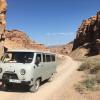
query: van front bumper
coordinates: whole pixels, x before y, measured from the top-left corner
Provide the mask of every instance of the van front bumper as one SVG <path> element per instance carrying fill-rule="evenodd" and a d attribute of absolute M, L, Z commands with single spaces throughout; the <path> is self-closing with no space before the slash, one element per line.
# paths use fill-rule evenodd
<path fill-rule="evenodd" d="M 17 84 L 23 84 L 30 85 L 31 81 L 29 80 L 30 81 L 26 80 L 23 80 L 18 78 L 17 74 L 13 72 L 5 72 L 2 77 L 2 82 L 4 83 Z"/>
<path fill-rule="evenodd" d="M 4 83 L 8 83 L 17 84 L 21 84 L 30 85 L 31 81 L 26 81 L 14 79 L 5 79 L 7 80 L 4 79 L 0 80 Z"/>

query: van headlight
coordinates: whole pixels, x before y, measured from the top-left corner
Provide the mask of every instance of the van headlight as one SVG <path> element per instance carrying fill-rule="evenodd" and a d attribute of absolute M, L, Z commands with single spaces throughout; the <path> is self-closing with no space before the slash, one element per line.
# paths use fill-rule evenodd
<path fill-rule="evenodd" d="M 20 72 L 21 75 L 25 75 L 26 71 L 25 69 L 21 69 Z"/>
<path fill-rule="evenodd" d="M 0 73 L 2 73 L 2 68 L 0 68 Z"/>

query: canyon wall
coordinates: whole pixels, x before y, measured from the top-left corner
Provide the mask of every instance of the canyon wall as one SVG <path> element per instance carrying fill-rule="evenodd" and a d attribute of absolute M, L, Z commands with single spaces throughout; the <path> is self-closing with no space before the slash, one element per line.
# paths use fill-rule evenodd
<path fill-rule="evenodd" d="M 6 13 L 7 5 L 6 0 L 0 0 L 0 55 L 1 57 L 4 51 L 4 45 L 5 35 L 6 21 Z"/>
<path fill-rule="evenodd" d="M 93 16 L 85 20 L 83 20 L 83 21 L 79 28 L 78 29 L 76 37 L 74 41 L 73 50 L 74 50 L 80 47 L 83 47 L 89 50 L 88 54 L 90 55 L 94 55 L 100 53 L 100 11 L 98 12 L 97 12 L 96 16 Z"/>

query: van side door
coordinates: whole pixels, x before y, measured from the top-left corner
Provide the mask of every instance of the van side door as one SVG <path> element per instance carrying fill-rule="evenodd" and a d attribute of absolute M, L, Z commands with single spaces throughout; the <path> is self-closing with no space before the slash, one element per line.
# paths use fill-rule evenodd
<path fill-rule="evenodd" d="M 44 80 L 50 78 L 50 77 L 52 74 L 52 68 L 51 65 L 52 67 L 51 63 L 52 65 L 51 58 L 50 54 L 44 53 L 43 54 L 43 65 L 44 73 L 45 77 L 44 75 Z"/>
<path fill-rule="evenodd" d="M 42 57 L 41 53 L 36 53 L 35 62 L 34 75 L 36 79 L 40 77 L 42 77 Z"/>

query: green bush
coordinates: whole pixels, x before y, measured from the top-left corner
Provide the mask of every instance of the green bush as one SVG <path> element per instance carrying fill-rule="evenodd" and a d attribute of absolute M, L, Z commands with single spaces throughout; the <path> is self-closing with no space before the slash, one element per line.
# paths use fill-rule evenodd
<path fill-rule="evenodd" d="M 78 71 L 83 71 L 88 69 L 92 66 L 88 63 L 86 62 L 81 65 L 80 66 L 78 69 Z"/>
<path fill-rule="evenodd" d="M 87 79 L 82 82 L 83 86 L 84 86 L 88 89 L 92 89 L 95 84 L 95 83 L 94 79 Z"/>

